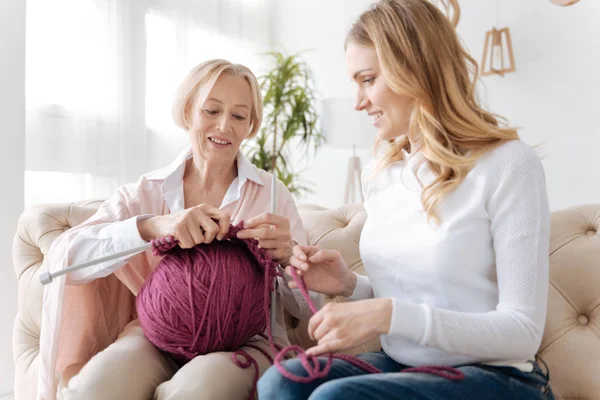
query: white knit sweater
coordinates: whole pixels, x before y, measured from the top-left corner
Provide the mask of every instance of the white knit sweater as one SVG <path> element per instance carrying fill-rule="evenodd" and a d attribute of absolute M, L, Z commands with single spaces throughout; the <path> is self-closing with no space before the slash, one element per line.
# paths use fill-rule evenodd
<path fill-rule="evenodd" d="M 482 158 L 458 187 L 444 199 L 439 208 L 440 226 L 429 223 L 421 205 L 421 190 L 413 170 L 421 155 L 416 152 L 372 178 L 373 161 L 363 172 L 365 206 L 368 216 L 360 241 L 360 251 L 368 277 L 359 277 L 352 299 L 375 297 L 393 299 L 393 311 L 390 331 L 381 337 L 382 347 L 395 361 L 408 365 L 447 365 L 454 366 L 478 362 L 523 367 L 525 361 L 532 360 L 541 342 L 546 317 L 549 259 L 549 213 L 543 168 L 535 152 L 521 141 L 515 140 L 498 147 Z M 417 172 L 425 186 L 434 178 L 424 163 Z"/>

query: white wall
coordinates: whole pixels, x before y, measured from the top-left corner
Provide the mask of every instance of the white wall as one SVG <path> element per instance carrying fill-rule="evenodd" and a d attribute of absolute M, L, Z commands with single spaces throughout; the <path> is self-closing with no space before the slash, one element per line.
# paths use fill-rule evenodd
<path fill-rule="evenodd" d="M 504 77 L 483 77 L 487 102 L 492 110 L 508 117 L 514 125 L 520 126 L 522 138 L 529 144 L 542 144 L 540 151 L 546 171 L 550 205 L 553 210 L 584 203 L 600 203 L 600 178 L 598 164 L 600 157 L 600 124 L 597 117 L 600 106 L 600 80 L 597 75 L 600 70 L 600 3 L 596 0 L 583 0 L 571 7 L 558 7 L 545 0 L 528 1 L 504 0 L 500 2 L 499 24 L 510 28 L 517 71 Z M 484 33 L 496 22 L 495 1 L 468 0 L 463 2 L 461 21 L 457 29 L 470 51 L 480 60 L 482 55 Z"/>
<path fill-rule="evenodd" d="M 371 1 L 367 0 L 304 0 L 300 2 L 293 0 L 276 0 L 274 6 L 273 42 L 289 53 L 308 50 L 304 56 L 313 70 L 318 90 L 322 98 L 352 96 L 354 88 L 347 75 L 343 47 L 345 34 L 351 23 Z M 312 182 L 316 188 L 315 193 L 305 196 L 300 200 L 330 207 L 341 205 L 343 198 L 348 159 L 352 154 L 352 150 L 323 146 L 317 156 L 312 158 L 308 162 L 296 161 L 297 168 L 306 169 L 302 176 L 304 180 Z M 372 151 L 368 149 L 357 149 L 357 155 L 361 157 L 363 167 L 371 157 Z M 374 135 L 375 131 L 367 133 Z"/>
<path fill-rule="evenodd" d="M 558 7 L 545 0 L 501 0 L 497 17 L 495 0 L 461 0 L 461 20 L 458 26 L 458 31 L 469 50 L 477 60 L 481 59 L 485 32 L 493 26 L 498 18 L 500 27 L 508 26 L 511 32 L 517 71 L 504 77 L 485 77 L 482 97 L 490 109 L 507 117 L 515 125 L 521 127 L 521 136 L 529 145 L 542 144 L 540 150 L 546 170 L 550 203 L 552 210 L 583 203 L 600 203 L 600 179 L 598 172 L 600 141 L 600 124 L 595 116 L 600 109 L 600 78 L 600 2 L 596 0 L 583 0 L 572 7 Z M 315 72 L 319 91 L 323 97 L 354 96 L 354 89 L 347 76 L 343 51 L 343 42 L 348 26 L 371 1 L 367 0 L 305 0 L 301 2 L 290 0 L 278 0 L 275 11 L 274 37 L 289 53 L 305 49 L 315 49 L 306 57 Z M 337 207 L 342 202 L 347 159 L 352 151 L 324 147 L 303 176 L 318 185 L 318 192 L 301 200 Z M 364 165 L 371 158 L 371 150 L 365 149 L 360 152 Z"/>
<path fill-rule="evenodd" d="M 24 111 L 25 95 L 24 79 L 25 67 L 25 0 L 0 0 L 0 7 L 0 78 L 0 121 L 1 125 L 0 144 L 1 153 L 0 162 L 0 179 L 4 189 L 0 201 L 0 305 L 0 377 L 0 396 L 12 391 L 14 376 L 12 357 L 12 327 L 17 305 L 17 284 L 12 264 L 11 247 L 17 224 L 18 215 L 23 211 L 24 163 L 25 159 L 24 130 L 25 115 Z"/>

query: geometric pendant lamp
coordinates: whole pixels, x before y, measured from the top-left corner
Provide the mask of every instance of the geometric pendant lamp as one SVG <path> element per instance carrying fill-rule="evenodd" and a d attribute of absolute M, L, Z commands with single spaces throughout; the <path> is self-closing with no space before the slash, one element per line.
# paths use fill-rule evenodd
<path fill-rule="evenodd" d="M 552 3 L 561 6 L 569 6 L 574 4 L 578 2 L 580 0 L 551 0 Z"/>
<path fill-rule="evenodd" d="M 493 27 L 490 31 L 486 32 L 484 50 L 481 65 L 480 76 L 496 75 L 503 76 L 507 73 L 516 71 L 510 33 L 509 28 L 497 29 Z"/>

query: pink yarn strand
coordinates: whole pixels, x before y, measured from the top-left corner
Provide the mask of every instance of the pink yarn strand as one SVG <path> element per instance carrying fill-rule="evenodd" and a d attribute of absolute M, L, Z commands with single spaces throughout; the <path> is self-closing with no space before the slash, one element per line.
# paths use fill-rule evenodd
<path fill-rule="evenodd" d="M 243 350 L 237 350 L 232 354 L 232 358 L 233 362 L 241 368 L 245 369 L 253 365 L 255 372 L 255 378 L 253 381 L 253 386 L 251 390 L 250 394 L 248 398 L 250 400 L 254 398 L 257 388 L 258 377 L 260 372 L 259 367 L 257 362 L 250 354 Z M 244 361 L 240 361 L 239 356 L 244 357 Z"/>
<path fill-rule="evenodd" d="M 236 235 L 243 227 L 243 222 L 231 227 L 223 241 L 228 240 L 237 243 L 243 243 L 264 270 L 264 294 L 263 309 L 267 335 L 259 334 L 268 340 L 270 350 L 275 357 L 273 359 L 265 350 L 251 344 L 244 344 L 261 352 L 278 370 L 281 374 L 292 381 L 302 383 L 310 383 L 316 379 L 325 378 L 330 372 L 334 358 L 347 362 L 361 369 L 367 373 L 381 373 L 382 371 L 360 359 L 352 355 L 328 353 L 325 363 L 322 367 L 317 356 L 308 356 L 302 347 L 295 345 L 291 345 L 284 348 L 274 342 L 270 316 L 270 294 L 273 289 L 273 281 L 276 276 L 281 276 L 275 263 L 268 255 L 265 250 L 258 246 L 258 241 L 253 239 L 244 240 L 238 239 Z M 211 340 L 220 343 L 226 330 L 230 331 L 231 327 L 221 327 L 218 322 L 213 326 L 209 323 L 212 310 L 207 306 L 204 310 L 198 327 L 196 327 L 195 308 L 193 304 L 188 304 L 193 316 L 193 329 L 194 335 L 192 344 L 189 348 L 194 349 L 199 341 Z M 464 374 L 458 369 L 442 366 L 421 366 L 412 368 L 406 368 L 400 372 L 416 372 L 432 374 L 450 380 L 464 380 Z M 254 367 L 255 377 L 249 399 L 253 399 L 255 395 L 260 372 L 257 361 L 245 351 L 239 349 L 232 353 L 232 361 L 241 368 Z M 177 240 L 171 237 L 152 240 L 153 255 L 158 256 L 164 256 L 174 251 L 178 244 Z M 298 376 L 285 369 L 282 363 L 291 354 L 296 354 L 308 376 Z M 314 315 L 318 311 L 311 300 L 304 280 L 296 274 L 296 270 L 292 268 L 292 276 L 303 297 Z M 195 358 L 199 354 L 191 352 L 179 346 L 175 348 L 165 344 L 162 349 L 182 356 L 187 359 Z M 207 296 L 212 296 L 217 270 L 212 270 Z M 188 283 L 189 297 L 190 301 L 195 298 L 194 288 Z M 178 331 L 172 331 L 168 333 L 177 337 Z M 192 280 L 191 271 L 187 278 Z M 232 312 L 225 309 L 218 312 Z M 202 327 L 206 327 L 206 331 L 202 331 Z M 156 334 L 164 334 L 163 331 Z M 201 331 L 204 336 L 200 337 Z"/>
<path fill-rule="evenodd" d="M 326 377 L 331 369 L 332 363 L 334 358 L 342 360 L 351 364 L 359 368 L 368 373 L 381 373 L 382 371 L 375 367 L 356 357 L 345 354 L 334 354 L 330 352 L 326 361 L 325 365 L 322 370 L 317 357 L 313 356 L 308 356 L 300 346 L 288 346 L 281 351 L 276 357 L 274 363 L 279 372 L 284 376 L 292 381 L 302 383 L 309 383 L 317 379 Z M 464 379 L 464 374 L 459 370 L 451 367 L 441 366 L 420 366 L 422 367 L 406 368 L 400 372 L 418 372 L 432 374 L 450 380 L 460 380 Z M 285 369 L 281 362 L 283 357 L 290 351 L 295 351 L 308 375 L 307 377 L 298 376 Z M 318 312 L 311 300 L 305 283 L 303 279 L 297 275 L 295 268 L 291 268 L 293 278 L 302 295 L 308 304 L 313 313 Z"/>
<path fill-rule="evenodd" d="M 459 370 L 455 368 L 444 366 L 420 366 L 422 367 L 407 368 L 402 370 L 401 372 L 417 372 L 426 373 L 434 375 L 450 380 L 460 380 L 464 379 L 464 374 Z"/>

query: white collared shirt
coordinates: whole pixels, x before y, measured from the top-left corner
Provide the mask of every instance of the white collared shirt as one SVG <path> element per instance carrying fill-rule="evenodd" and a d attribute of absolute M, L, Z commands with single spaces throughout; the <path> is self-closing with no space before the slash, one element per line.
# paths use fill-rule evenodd
<path fill-rule="evenodd" d="M 186 147 L 171 164 L 163 168 L 144 175 L 148 180 L 163 180 L 162 186 L 163 196 L 171 212 L 177 212 L 185 209 L 183 181 L 183 177 L 185 172 L 186 162 L 192 158 L 193 154 L 191 146 Z M 222 209 L 234 202 L 240 199 L 243 186 L 249 180 L 262 186 L 264 183 L 259 174 L 256 167 L 245 157 L 241 151 L 238 151 L 236 158 L 238 175 L 232 182 L 225 195 L 219 208 Z"/>

